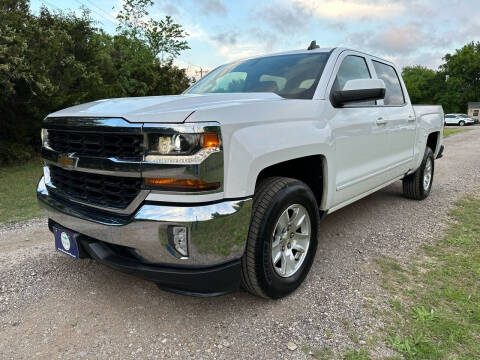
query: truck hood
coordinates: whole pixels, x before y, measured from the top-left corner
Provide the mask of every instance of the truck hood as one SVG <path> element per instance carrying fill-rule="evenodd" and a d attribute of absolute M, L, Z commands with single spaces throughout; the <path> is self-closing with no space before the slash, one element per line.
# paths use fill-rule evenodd
<path fill-rule="evenodd" d="M 120 117 L 132 122 L 180 123 L 185 121 L 192 113 L 198 110 L 240 105 L 246 103 L 256 102 L 275 101 L 282 100 L 283 98 L 273 93 L 223 93 L 221 94 L 211 94 L 199 95 L 193 94 L 161 96 L 119 98 L 100 100 L 75 106 L 52 113 L 48 117 Z"/>

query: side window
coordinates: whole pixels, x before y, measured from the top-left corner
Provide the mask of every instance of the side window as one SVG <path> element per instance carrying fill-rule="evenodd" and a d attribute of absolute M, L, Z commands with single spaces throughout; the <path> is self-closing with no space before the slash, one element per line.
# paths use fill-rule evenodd
<path fill-rule="evenodd" d="M 395 70 L 392 66 L 375 61 L 373 63 L 378 78 L 383 80 L 386 86 L 386 92 L 384 100 L 384 105 L 404 105 L 405 101 L 402 88 L 397 74 Z"/>
<path fill-rule="evenodd" d="M 351 80 L 360 79 L 370 79 L 371 77 L 366 61 L 363 57 L 353 55 L 349 55 L 344 58 L 338 70 L 334 84 L 331 91 L 341 90 L 343 89 L 347 81 Z M 368 101 L 366 102 L 358 102 L 352 103 L 352 106 L 371 106 L 377 103 L 374 101 Z"/>
<path fill-rule="evenodd" d="M 369 72 L 367 64 L 364 58 L 359 56 L 349 55 L 343 59 L 342 63 L 339 68 L 334 85 L 334 90 L 342 90 L 348 80 L 361 79 L 367 79 L 371 78 L 370 72 Z"/>

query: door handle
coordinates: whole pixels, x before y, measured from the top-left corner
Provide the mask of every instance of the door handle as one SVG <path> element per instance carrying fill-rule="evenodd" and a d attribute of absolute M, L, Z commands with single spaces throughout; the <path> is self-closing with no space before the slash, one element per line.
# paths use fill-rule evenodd
<path fill-rule="evenodd" d="M 409 115 L 408 118 L 408 122 L 414 122 L 415 121 L 415 117 L 413 115 Z"/>
<path fill-rule="evenodd" d="M 379 117 L 378 119 L 377 117 L 376 124 L 378 125 L 382 125 L 387 123 L 387 119 L 386 121 L 383 117 Z"/>

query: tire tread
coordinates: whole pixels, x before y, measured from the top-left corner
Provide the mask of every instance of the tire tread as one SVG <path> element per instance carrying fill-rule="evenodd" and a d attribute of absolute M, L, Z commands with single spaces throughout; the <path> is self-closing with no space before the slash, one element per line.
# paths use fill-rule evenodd
<path fill-rule="evenodd" d="M 427 157 L 432 156 L 433 152 L 429 147 L 426 147 L 423 159 L 420 167 L 413 173 L 405 177 L 402 182 L 403 188 L 403 192 L 404 196 L 410 199 L 418 200 L 422 200 L 426 198 L 422 191 L 423 187 L 423 182 L 422 171 L 426 161 Z"/>
<path fill-rule="evenodd" d="M 261 245 L 257 240 L 264 216 L 268 209 L 270 204 L 274 197 L 279 191 L 293 183 L 298 182 L 296 179 L 281 177 L 269 177 L 259 184 L 255 192 L 253 203 L 252 214 L 245 252 L 241 262 L 242 267 L 241 276 L 241 283 L 245 290 L 254 295 L 266 298 L 270 298 L 261 288 L 258 278 L 259 271 L 261 271 L 260 264 L 256 264 L 255 260 L 258 246 Z"/>

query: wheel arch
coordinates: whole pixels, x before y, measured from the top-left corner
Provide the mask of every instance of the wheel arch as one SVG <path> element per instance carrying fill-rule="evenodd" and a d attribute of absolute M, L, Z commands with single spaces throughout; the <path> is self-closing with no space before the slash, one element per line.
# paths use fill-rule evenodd
<path fill-rule="evenodd" d="M 318 206 L 323 209 L 327 200 L 326 196 L 328 185 L 328 179 L 327 160 L 326 155 L 318 154 L 316 155 L 312 155 L 300 157 L 273 164 L 261 170 L 256 177 L 255 188 L 265 179 L 270 177 L 277 176 L 291 178 L 299 180 L 307 184 L 314 193 Z"/>
<path fill-rule="evenodd" d="M 438 153 L 440 142 L 440 133 L 439 131 L 435 131 L 428 134 L 426 145 L 426 146 L 430 147 L 435 155 Z"/>

